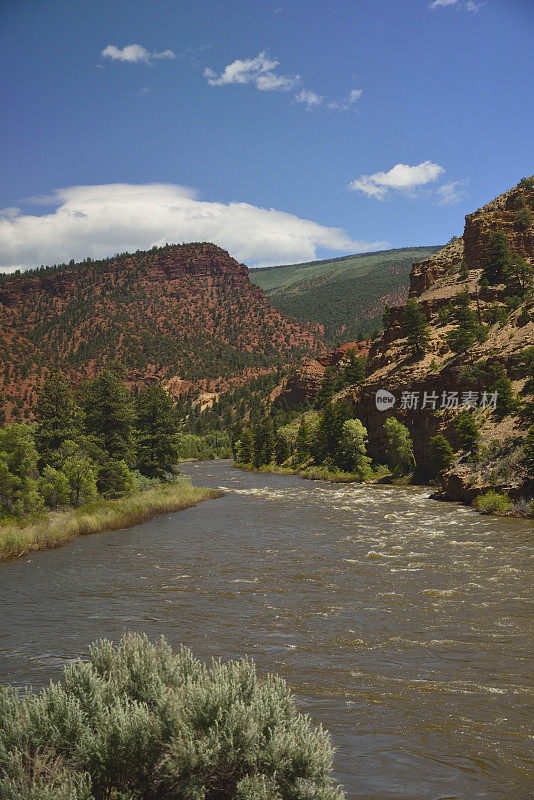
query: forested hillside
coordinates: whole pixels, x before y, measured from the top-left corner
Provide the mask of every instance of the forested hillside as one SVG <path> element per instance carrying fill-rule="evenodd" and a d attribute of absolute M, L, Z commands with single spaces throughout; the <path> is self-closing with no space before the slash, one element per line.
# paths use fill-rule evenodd
<path fill-rule="evenodd" d="M 345 341 L 361 339 L 381 325 L 381 315 L 386 305 L 397 305 L 407 297 L 411 265 L 414 261 L 430 257 L 439 246 L 424 247 L 398 249 L 348 256 L 334 259 L 260 269 L 250 270 L 250 280 L 263 289 L 272 304 L 285 315 L 305 325 L 324 325 L 326 339 L 332 341 L 339 338 Z"/>
<path fill-rule="evenodd" d="M 0 276 L 0 404 L 8 421 L 27 418 L 35 398 L 35 391 L 53 366 L 74 379 L 90 378 L 113 359 L 119 359 L 133 378 L 163 380 L 175 395 L 193 382 L 213 392 L 227 388 L 234 381 L 265 372 L 320 347 L 319 336 L 284 318 L 248 279 L 248 269 L 212 243 L 194 243 L 123 254 L 109 259 L 48 267 L 23 273 Z"/>

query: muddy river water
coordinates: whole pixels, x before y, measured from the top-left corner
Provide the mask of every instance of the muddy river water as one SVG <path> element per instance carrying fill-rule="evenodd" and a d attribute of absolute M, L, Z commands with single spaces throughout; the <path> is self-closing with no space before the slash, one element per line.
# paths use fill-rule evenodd
<path fill-rule="evenodd" d="M 329 728 L 337 749 L 334 770 L 352 800 L 525 800 L 534 796 L 532 719 L 531 586 L 534 522 L 481 516 L 464 506 L 431 501 L 428 488 L 334 485 L 285 476 L 246 474 L 221 461 L 185 464 L 182 469 L 196 484 L 225 487 L 225 497 L 129 529 L 81 538 L 64 547 L 0 565 L 0 681 L 35 688 L 59 677 L 62 664 L 86 653 L 88 644 L 101 636 L 117 638 L 126 630 L 140 630 L 155 638 L 163 633 L 174 647 L 184 642 L 199 658 L 253 656 L 261 675 L 273 670 L 288 680 L 302 709 Z"/>

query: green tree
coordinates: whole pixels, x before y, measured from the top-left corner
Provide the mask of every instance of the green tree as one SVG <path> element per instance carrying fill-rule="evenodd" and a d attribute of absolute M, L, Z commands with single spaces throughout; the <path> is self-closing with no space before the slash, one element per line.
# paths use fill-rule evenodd
<path fill-rule="evenodd" d="M 413 442 L 407 427 L 401 423 L 394 417 L 389 417 L 385 422 L 384 426 L 386 437 L 386 452 L 389 466 L 398 474 L 411 470 L 415 467 L 415 459 L 413 449 Z"/>
<path fill-rule="evenodd" d="M 454 453 L 449 441 L 442 435 L 440 434 L 431 438 L 429 444 L 429 451 L 430 459 L 434 473 L 437 473 L 450 467 L 454 458 Z"/>
<path fill-rule="evenodd" d="M 456 432 L 460 446 L 474 456 L 477 454 L 481 436 L 479 427 L 472 413 L 466 409 L 459 414 L 456 423 Z"/>
<path fill-rule="evenodd" d="M 490 393 L 496 393 L 497 395 L 495 410 L 495 415 L 501 419 L 517 411 L 518 403 L 510 380 L 504 373 L 490 385 Z"/>
<path fill-rule="evenodd" d="M 300 464 L 310 457 L 311 438 L 310 429 L 305 417 L 302 417 L 297 433 L 295 444 L 295 459 L 297 464 Z"/>
<path fill-rule="evenodd" d="M 522 256 L 516 253 L 511 254 L 503 275 L 508 290 L 513 295 L 522 296 L 532 286 L 533 268 Z"/>
<path fill-rule="evenodd" d="M 527 469 L 528 478 L 534 481 L 534 424 L 529 428 L 524 445 L 524 459 Z"/>
<path fill-rule="evenodd" d="M 56 465 L 66 477 L 69 485 L 69 496 L 70 504 L 77 507 L 96 498 L 98 494 L 97 483 L 98 466 L 80 443 L 65 441 L 57 453 Z"/>
<path fill-rule="evenodd" d="M 371 460 L 366 454 L 366 448 L 368 437 L 367 430 L 359 419 L 350 419 L 343 422 L 340 441 L 340 453 L 342 466 L 349 471 L 357 474 L 360 479 L 367 477 L 371 471 L 370 466 Z"/>
<path fill-rule="evenodd" d="M 256 468 L 271 463 L 274 457 L 275 437 L 273 421 L 271 417 L 265 417 L 256 427 L 254 433 L 254 459 L 253 463 Z"/>
<path fill-rule="evenodd" d="M 341 388 L 342 382 L 340 380 L 340 376 L 335 366 L 327 367 L 322 378 L 319 390 L 316 397 L 315 403 L 315 407 L 319 409 L 323 409 L 329 404 L 336 393 Z"/>
<path fill-rule="evenodd" d="M 355 385 L 361 383 L 366 378 L 366 358 L 357 356 L 355 351 L 351 350 L 349 354 L 349 361 L 345 368 L 345 382 L 349 385 Z"/>
<path fill-rule="evenodd" d="M 32 428 L 28 425 L 18 423 L 14 423 L 0 430 L 0 507 L 6 514 L 13 514 L 18 517 L 40 510 L 42 502 L 38 493 L 36 480 L 38 455 L 35 445 Z"/>
<path fill-rule="evenodd" d="M 35 437 L 41 463 L 50 464 L 63 442 L 67 440 L 75 441 L 80 437 L 81 411 L 75 400 L 71 387 L 58 372 L 54 371 L 49 375 L 40 389 L 37 401 L 37 427 Z"/>
<path fill-rule="evenodd" d="M 39 492 L 47 506 L 53 509 L 60 505 L 66 505 L 69 503 L 70 493 L 69 483 L 64 472 L 46 464 L 43 469 L 38 481 Z"/>
<path fill-rule="evenodd" d="M 404 306 L 404 332 L 409 346 L 416 355 L 421 356 L 428 346 L 430 335 L 429 326 L 425 315 L 420 305 L 413 299 L 409 299 Z"/>
<path fill-rule="evenodd" d="M 128 389 L 122 382 L 114 370 L 107 369 L 87 387 L 84 400 L 85 420 L 86 431 L 90 439 L 100 452 L 102 462 L 108 458 L 115 460 L 124 460 L 129 464 L 133 463 L 134 455 L 134 431 L 135 415 L 131 395 Z"/>
<path fill-rule="evenodd" d="M 290 457 L 291 453 L 290 446 L 288 440 L 283 436 L 277 434 L 275 444 L 275 459 L 277 464 L 282 464 Z"/>
<path fill-rule="evenodd" d="M 504 281 L 504 277 L 509 265 L 511 256 L 507 238 L 503 232 L 497 232 L 492 235 L 489 244 L 487 261 L 483 268 L 483 277 L 492 285 L 498 284 Z"/>
<path fill-rule="evenodd" d="M 105 498 L 116 498 L 124 496 L 131 493 L 135 487 L 134 477 L 132 473 L 124 460 L 118 460 L 108 459 L 99 467 L 97 475 L 97 489 Z"/>
<path fill-rule="evenodd" d="M 252 464 L 254 453 L 254 443 L 252 433 L 249 429 L 243 430 L 243 432 L 237 446 L 237 459 L 238 463 L 247 464 Z"/>
<path fill-rule="evenodd" d="M 473 330 L 463 327 L 459 327 L 448 332 L 446 338 L 449 348 L 456 353 L 464 353 L 476 342 L 476 336 Z"/>
<path fill-rule="evenodd" d="M 151 477 L 163 478 L 166 474 L 174 471 L 179 455 L 177 436 L 178 426 L 178 420 L 174 403 L 172 398 L 160 385 L 156 384 L 143 389 L 136 399 L 135 406 L 137 421 L 137 462 L 138 468 L 142 474 Z"/>

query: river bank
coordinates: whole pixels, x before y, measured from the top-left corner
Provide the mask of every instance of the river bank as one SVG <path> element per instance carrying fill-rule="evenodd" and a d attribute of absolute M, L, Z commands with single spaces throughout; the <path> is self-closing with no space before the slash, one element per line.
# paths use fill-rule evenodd
<path fill-rule="evenodd" d="M 212 499 L 222 496 L 222 492 L 214 489 L 193 486 L 188 483 L 174 484 L 170 483 L 156 488 L 140 491 L 119 499 L 110 500 L 100 499 L 75 509 L 51 512 L 41 515 L 25 524 L 18 524 L 14 522 L 0 523 L 0 561 L 21 556 L 33 551 L 58 547 L 80 536 L 107 531 L 124 529 L 149 520 L 158 515 L 189 508 L 205 500 Z"/>

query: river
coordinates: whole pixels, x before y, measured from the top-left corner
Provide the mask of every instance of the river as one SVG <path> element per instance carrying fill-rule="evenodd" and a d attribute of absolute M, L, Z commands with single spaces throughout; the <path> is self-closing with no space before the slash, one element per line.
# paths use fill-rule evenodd
<path fill-rule="evenodd" d="M 431 501 L 428 488 L 334 485 L 287 476 L 246 474 L 221 461 L 182 465 L 195 484 L 225 487 L 225 497 L 129 529 L 80 538 L 58 550 L 41 552 L 0 566 L 0 681 L 35 688 L 59 677 L 62 664 L 86 653 L 89 642 L 103 636 L 117 639 L 126 630 L 141 630 L 154 639 L 163 633 L 174 647 L 184 642 L 199 658 L 253 656 L 261 674 L 274 670 L 289 682 L 302 709 L 329 728 L 336 746 L 335 773 L 351 800 L 526 800 L 534 795 L 531 728 L 533 689 L 529 640 L 531 560 L 534 522 L 486 517 L 458 504 Z"/>

